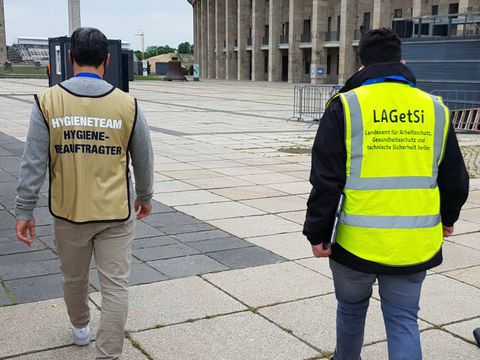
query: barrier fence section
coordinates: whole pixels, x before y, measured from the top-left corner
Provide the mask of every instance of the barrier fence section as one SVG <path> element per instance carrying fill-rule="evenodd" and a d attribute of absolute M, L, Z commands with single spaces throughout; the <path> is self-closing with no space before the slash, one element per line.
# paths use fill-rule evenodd
<path fill-rule="evenodd" d="M 450 117 L 455 130 L 459 132 L 480 133 L 480 91 L 460 90 L 433 90 L 430 94 L 442 97 L 444 103 L 450 110 Z"/>
<path fill-rule="evenodd" d="M 324 113 L 326 104 L 331 97 L 341 88 L 335 85 L 297 85 L 294 89 L 294 99 L 293 116 L 288 120 L 306 121 L 310 121 L 312 122 L 319 121 L 323 114 Z"/>

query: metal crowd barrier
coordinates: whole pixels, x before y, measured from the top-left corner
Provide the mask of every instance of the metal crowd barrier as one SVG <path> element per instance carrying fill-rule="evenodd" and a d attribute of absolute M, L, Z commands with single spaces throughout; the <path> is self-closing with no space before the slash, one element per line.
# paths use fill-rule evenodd
<path fill-rule="evenodd" d="M 322 116 L 325 110 L 325 106 L 328 101 L 341 87 L 334 85 L 297 85 L 294 89 L 294 99 L 293 116 L 288 120 L 318 122 Z"/>
<path fill-rule="evenodd" d="M 441 96 L 445 104 L 450 110 L 450 116 L 455 130 L 461 132 L 476 133 L 480 133 L 480 91 L 458 90 L 433 90 L 430 94 Z"/>

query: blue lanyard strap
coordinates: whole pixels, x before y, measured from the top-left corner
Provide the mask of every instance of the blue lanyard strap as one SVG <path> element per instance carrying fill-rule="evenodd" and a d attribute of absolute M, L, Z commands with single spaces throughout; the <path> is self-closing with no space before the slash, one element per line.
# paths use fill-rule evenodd
<path fill-rule="evenodd" d="M 382 77 L 369 79 L 365 81 L 362 85 L 369 85 L 381 83 L 389 81 L 403 82 L 415 88 L 416 86 L 415 82 L 410 81 L 404 77 L 402 76 L 392 75 L 390 76 Z"/>
<path fill-rule="evenodd" d="M 75 77 L 85 77 L 89 78 L 102 79 L 99 75 L 93 73 L 85 72 L 80 72 L 75 75 Z"/>

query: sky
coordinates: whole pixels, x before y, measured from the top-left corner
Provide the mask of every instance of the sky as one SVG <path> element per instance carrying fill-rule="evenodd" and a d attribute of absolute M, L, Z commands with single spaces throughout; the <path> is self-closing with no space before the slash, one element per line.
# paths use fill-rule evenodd
<path fill-rule="evenodd" d="M 81 8 L 81 26 L 89 26 L 97 28 L 104 32 L 109 39 L 120 39 L 131 43 L 131 49 L 136 50 L 141 50 L 141 39 L 134 35 L 143 29 L 145 36 L 145 47 L 153 45 L 168 45 L 177 49 L 178 44 L 187 41 L 193 43 L 193 14 L 191 5 L 185 0 L 80 0 Z M 8 46 L 16 42 L 17 36 L 54 37 L 68 35 L 68 0 L 4 0 L 5 16 L 5 27 Z"/>

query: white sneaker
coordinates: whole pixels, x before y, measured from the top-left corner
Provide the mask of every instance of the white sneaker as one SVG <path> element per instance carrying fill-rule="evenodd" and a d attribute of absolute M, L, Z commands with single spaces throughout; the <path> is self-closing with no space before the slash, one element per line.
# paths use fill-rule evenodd
<path fill-rule="evenodd" d="M 91 331 L 88 325 L 87 326 L 83 328 L 79 328 L 73 327 L 73 339 L 74 343 L 78 346 L 83 346 L 88 345 L 91 341 L 92 336 L 91 335 Z"/>

